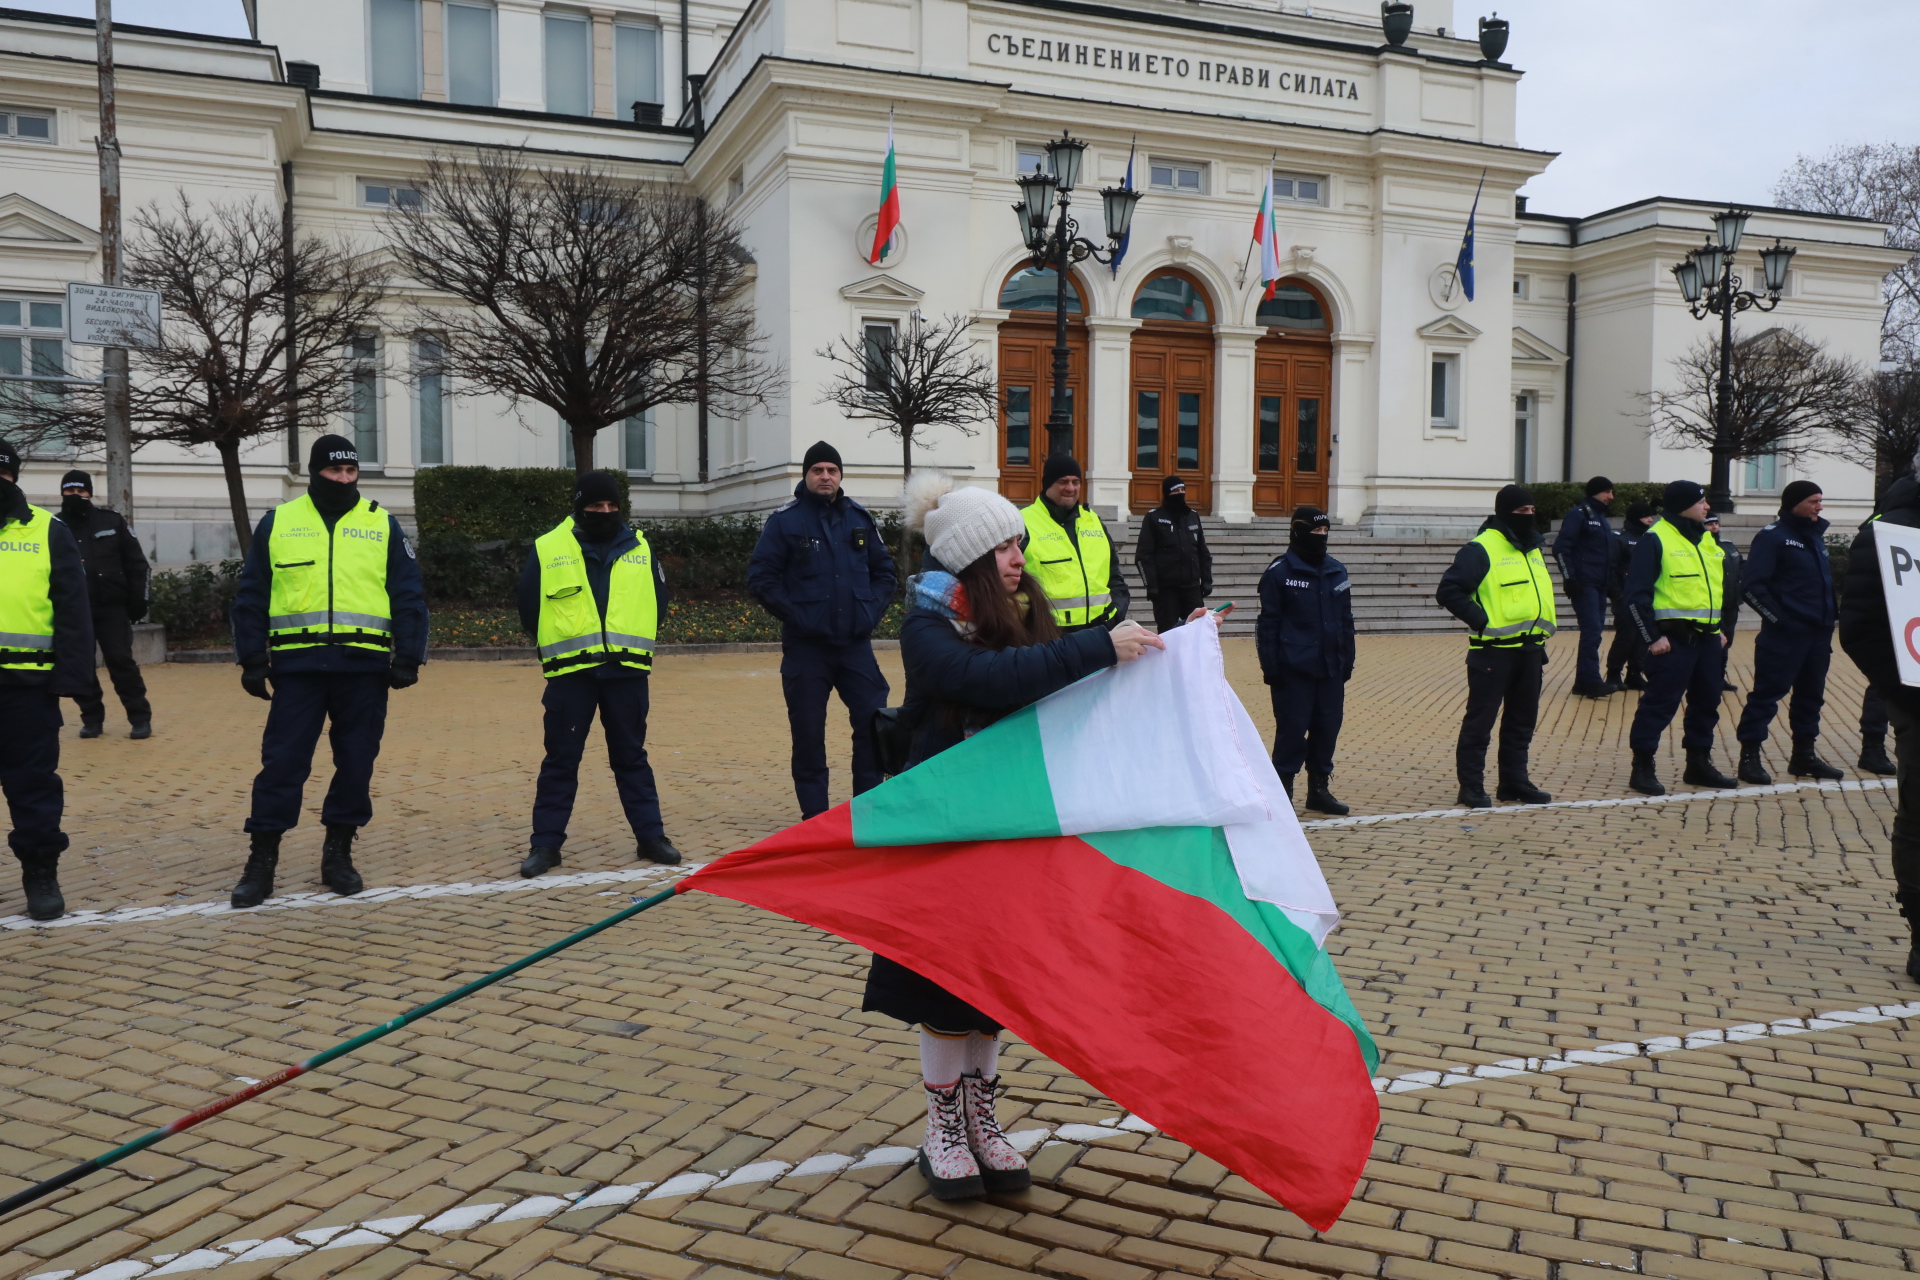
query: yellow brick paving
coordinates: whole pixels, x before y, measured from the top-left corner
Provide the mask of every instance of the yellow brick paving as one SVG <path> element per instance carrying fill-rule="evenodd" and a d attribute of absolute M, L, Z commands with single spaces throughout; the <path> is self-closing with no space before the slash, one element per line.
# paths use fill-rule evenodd
<path fill-rule="evenodd" d="M 1920 1168 L 1908 1023 L 1896 1020 L 1382 1097 L 1383 1126 L 1354 1206 L 1322 1236 L 1180 1142 L 1147 1133 L 1043 1149 L 1032 1193 L 960 1206 L 932 1203 L 912 1169 L 880 1167 L 753 1184 L 220 1267 L 218 1277 L 402 1277 L 885 1280 L 1042 1274 L 1072 1280 L 1166 1277 L 1592 1280 L 1623 1272 L 1681 1280 L 1862 1279 L 1912 1270 L 1920 1247 Z M 918 1138 L 915 1038 L 858 1007 L 864 955 L 814 929 L 697 894 L 674 902 L 410 1030 L 0 1222 L 0 1280 L 143 1264 L 227 1243 L 494 1202 L 913 1143 Z M 1807 791 L 1691 803 L 1423 819 L 1312 834 L 1347 920 L 1330 944 L 1394 1075 L 1915 999 L 1885 881 L 1889 791 Z M 0 1194 L 46 1176 L 625 905 L 624 887 L 585 886 L 0 934 Z M 245 846 L 238 832 L 264 712 L 223 668 L 152 668 L 158 737 L 67 743 L 70 904 L 91 909 L 214 900 L 229 886 Z M 538 746 L 538 675 L 531 667 L 443 663 L 396 699 L 362 863 L 372 883 L 429 885 L 510 875 L 523 837 Z M 671 834 L 691 856 L 710 857 L 793 820 L 776 654 L 662 660 L 652 734 Z M 1336 784 L 1358 813 L 1448 806 L 1463 674 L 1457 637 L 1363 639 Z M 1570 700 L 1572 637 L 1556 638 L 1533 776 L 1560 800 L 1622 795 L 1632 698 Z M 1112 1120 L 1114 1104 L 1017 1043 L 1005 1055 L 1012 1126 Z M 567 872 L 633 866 L 605 767 L 589 756 Z M 1826 754 L 1850 766 L 1861 683 L 1836 662 Z M 283 890 L 316 889 L 318 831 L 314 815 L 289 841 Z M 1229 642 L 1229 668 L 1258 722 L 1269 718 L 1248 642 Z M 1750 683 L 1750 641 L 1741 641 L 1733 678 Z M 1679 788 L 1672 732 L 1663 773 Z M 0 915 L 22 910 L 9 881 Z"/>

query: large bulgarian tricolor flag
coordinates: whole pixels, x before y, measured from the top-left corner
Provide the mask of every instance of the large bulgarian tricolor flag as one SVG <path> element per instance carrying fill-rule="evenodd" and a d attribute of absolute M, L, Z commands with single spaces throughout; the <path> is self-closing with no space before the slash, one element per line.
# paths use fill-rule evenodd
<path fill-rule="evenodd" d="M 888 145 L 883 170 L 881 196 L 874 239 L 869 257 L 870 265 L 880 265 L 891 251 L 893 239 L 901 223 L 901 207 L 897 183 L 897 166 L 892 115 L 890 111 L 889 120 Z"/>
<path fill-rule="evenodd" d="M 1232 1169 L 1322 1231 L 1338 1220 L 1362 1171 L 1379 1118 L 1372 1076 L 1378 1054 L 1323 946 L 1339 916 L 1252 722 L 1225 680 L 1217 624 L 1210 619 L 1169 631 L 1166 650 L 1090 677 L 994 725 L 853 801 L 717 860 L 678 886 L 737 899 L 819 927 L 916 969 L 980 1008 L 1131 1112 Z"/>
<path fill-rule="evenodd" d="M 1281 265 L 1277 239 L 1276 210 L 1273 197 L 1274 179 L 1270 170 L 1269 181 L 1264 190 L 1254 229 L 1254 240 L 1259 246 L 1261 261 L 1261 280 L 1266 287 L 1262 301 L 1273 298 L 1281 277 Z"/>

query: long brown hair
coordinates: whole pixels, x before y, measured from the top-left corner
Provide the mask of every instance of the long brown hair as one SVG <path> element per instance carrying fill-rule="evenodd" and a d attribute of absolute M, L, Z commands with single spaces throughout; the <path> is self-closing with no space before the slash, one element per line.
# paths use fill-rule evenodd
<path fill-rule="evenodd" d="M 974 625 L 967 641 L 985 649 L 999 650 L 1047 642 L 1060 637 L 1049 602 L 1038 581 L 1024 571 L 1016 593 L 1009 595 L 1004 589 L 994 554 L 989 551 L 955 575 L 965 594 L 965 618 Z"/>

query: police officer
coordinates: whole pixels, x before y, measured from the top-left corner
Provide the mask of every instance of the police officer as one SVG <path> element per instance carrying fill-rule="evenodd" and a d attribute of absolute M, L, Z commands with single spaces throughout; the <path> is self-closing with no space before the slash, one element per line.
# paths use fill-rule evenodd
<path fill-rule="evenodd" d="M 1897 774 L 1897 766 L 1886 752 L 1886 740 L 1889 724 L 1885 701 L 1870 684 L 1863 695 L 1860 719 L 1862 749 L 1856 764 L 1860 770 L 1886 776 Z"/>
<path fill-rule="evenodd" d="M 28 504 L 18 485 L 20 454 L 9 444 L 0 440 L 0 791 L 4 792 L 12 823 L 7 842 L 21 865 L 23 886 L 31 919 L 52 921 L 66 910 L 57 877 L 58 859 L 70 842 L 61 828 L 65 794 L 58 770 L 61 717 L 59 697 L 81 697 L 94 682 L 94 641 L 81 553 L 70 530 L 45 511 Z"/>
<path fill-rule="evenodd" d="M 230 616 L 245 692 L 270 702 L 246 830 L 250 836 L 250 857 L 230 900 L 235 908 L 254 907 L 272 895 L 282 833 L 295 827 L 322 724 L 328 725 L 335 770 L 320 813 L 325 832 L 320 880 L 342 896 L 360 892 L 364 885 L 352 862 L 352 843 L 373 812 L 368 788 L 384 731 L 389 691 L 413 686 L 426 655 L 429 621 L 419 566 L 397 519 L 358 492 L 359 458 L 351 441 L 325 434 L 310 446 L 308 493 L 265 514 L 255 529 Z"/>
<path fill-rule="evenodd" d="M 96 641 L 131 726 L 130 739 L 145 739 L 151 736 L 151 710 L 144 681 L 132 651 L 132 624 L 144 618 L 148 607 L 149 564 L 135 536 L 120 513 L 93 506 L 90 474 L 71 469 L 61 481 L 62 504 L 57 518 L 74 533 L 84 561 Z M 96 738 L 102 735 L 105 712 L 104 697 L 96 674 L 90 693 L 78 699 L 82 723 L 79 738 Z"/>
<path fill-rule="evenodd" d="M 1600 645 L 1605 626 L 1607 591 L 1615 547 L 1614 532 L 1608 520 L 1608 508 L 1613 499 L 1613 482 L 1602 475 L 1587 480 L 1584 500 L 1569 510 L 1553 543 L 1553 553 L 1560 564 L 1566 593 L 1575 614 L 1580 632 L 1573 694 L 1598 699 L 1620 691 L 1624 685 L 1601 678 Z"/>
<path fill-rule="evenodd" d="M 1615 534 L 1615 552 L 1609 587 L 1609 596 L 1615 622 L 1614 636 L 1607 655 L 1606 684 L 1637 691 L 1646 687 L 1643 671 L 1643 648 L 1624 607 L 1625 583 L 1633 551 L 1657 515 L 1652 505 L 1637 501 L 1631 504 L 1621 530 Z"/>
<path fill-rule="evenodd" d="M 1632 757 L 1630 787 L 1647 795 L 1666 794 L 1657 776 L 1653 753 L 1684 698 L 1687 704 L 1682 741 L 1688 762 L 1682 781 L 1701 787 L 1733 787 L 1736 780 L 1720 773 L 1711 758 L 1727 652 L 1738 616 L 1738 572 L 1703 522 L 1709 511 L 1704 490 L 1693 481 L 1677 480 L 1665 486 L 1662 515 L 1635 549 L 1624 594 L 1628 611 L 1646 648 L 1646 687 L 1628 733 Z"/>
<path fill-rule="evenodd" d="M 811 818 L 829 809 L 829 768 L 824 736 L 830 695 L 837 691 L 848 711 L 852 729 L 852 785 L 856 795 L 882 782 L 871 735 L 873 712 L 887 705 L 890 689 L 874 657 L 870 636 L 896 594 L 895 568 L 874 518 L 842 490 L 842 459 L 831 443 L 815 443 L 803 457 L 804 474 L 790 499 L 769 516 L 750 560 L 748 590 L 782 625 L 782 678 L 791 734 L 791 774 L 803 818 Z"/>
<path fill-rule="evenodd" d="M 611 473 L 595 471 L 577 478 L 571 515 L 534 543 L 520 578 L 517 599 L 523 629 L 534 635 L 546 682 L 543 694 L 545 754 L 536 785 L 530 850 L 521 867 L 521 876 L 531 878 L 559 864 L 577 792 L 579 763 L 597 710 L 623 810 L 637 843 L 636 857 L 666 866 L 680 863 L 683 857 L 665 836 L 656 782 L 645 748 L 651 668 L 659 621 L 669 603 L 664 575 L 645 539 L 623 515 L 621 489 Z"/>
<path fill-rule="evenodd" d="M 1058 452 L 1047 459 L 1043 468 L 1041 496 L 1021 512 L 1029 537 L 1024 549 L 1028 572 L 1036 578 L 1051 601 L 1056 624 L 1067 634 L 1094 624 L 1109 628 L 1126 619 L 1131 597 L 1102 520 L 1081 502 L 1083 479 L 1080 464 L 1068 454 Z"/>
<path fill-rule="evenodd" d="M 1815 750 L 1838 609 L 1824 535 L 1830 523 L 1819 516 L 1823 502 L 1821 487 L 1809 480 L 1796 480 L 1783 489 L 1779 518 L 1756 534 L 1741 575 L 1742 596 L 1762 618 L 1754 655 L 1754 683 L 1735 735 L 1742 746 L 1737 777 L 1748 784 L 1765 785 L 1773 781 L 1762 762 L 1761 751 L 1780 700 L 1791 690 L 1790 723 L 1794 746 L 1787 772 L 1797 777 L 1840 779 L 1844 772 L 1820 759 Z"/>
<path fill-rule="evenodd" d="M 1875 535 L 1879 522 L 1920 528 L 1920 481 L 1910 472 L 1896 479 L 1881 497 L 1878 516 L 1863 526 L 1850 551 L 1838 627 L 1840 645 L 1866 676 L 1883 703 L 1895 737 L 1897 771 L 1896 810 L 1891 833 L 1892 869 L 1896 885 L 1895 900 L 1913 935 L 1905 969 L 1908 976 L 1920 982 L 1920 780 L 1912 772 L 1920 762 L 1920 690 L 1901 684 L 1893 631 L 1886 608 Z"/>
<path fill-rule="evenodd" d="M 1477 536 L 1460 549 L 1436 591 L 1436 601 L 1469 627 L 1468 699 L 1455 753 L 1460 806 L 1491 807 L 1484 785 L 1485 758 L 1496 716 L 1500 719 L 1497 799 L 1543 804 L 1552 798 L 1528 779 L 1529 750 L 1536 722 L 1543 671 L 1547 658 L 1543 641 L 1556 630 L 1557 618 L 1552 584 L 1542 552 L 1533 493 L 1522 485 L 1509 484 L 1496 494 L 1495 513 L 1484 522 Z"/>
<path fill-rule="evenodd" d="M 1176 475 L 1163 477 L 1163 503 L 1143 518 L 1134 559 L 1152 605 L 1156 629 L 1162 633 L 1180 625 L 1205 602 L 1212 589 L 1212 561 L 1199 514 L 1186 505 L 1186 482 Z"/>
<path fill-rule="evenodd" d="M 1728 564 L 1732 582 L 1737 584 L 1742 580 L 1743 560 L 1737 545 L 1722 533 L 1719 513 L 1709 510 L 1704 522 L 1709 533 L 1719 544 Z M 1723 671 L 1721 688 L 1723 692 L 1738 692 L 1738 688 L 1727 673 Z M 1729 598 L 1737 603 L 1740 597 L 1737 593 Z"/>
<path fill-rule="evenodd" d="M 1334 754 L 1344 714 L 1344 685 L 1351 678 L 1355 657 L 1355 633 L 1349 575 L 1342 563 L 1327 554 L 1330 518 L 1316 507 L 1303 504 L 1292 515 L 1288 550 L 1269 565 L 1259 583 L 1261 610 L 1256 622 L 1256 644 L 1264 680 L 1269 686 L 1276 727 L 1272 759 L 1290 798 L 1295 776 L 1305 764 L 1309 781 L 1306 809 L 1343 816 L 1351 810 L 1329 791 Z"/>

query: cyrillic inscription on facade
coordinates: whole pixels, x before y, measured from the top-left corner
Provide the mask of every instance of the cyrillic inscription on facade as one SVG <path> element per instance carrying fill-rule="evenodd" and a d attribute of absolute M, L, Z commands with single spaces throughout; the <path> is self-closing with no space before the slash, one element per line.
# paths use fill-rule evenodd
<path fill-rule="evenodd" d="M 1175 81 L 1199 82 L 1279 97 L 1296 95 L 1359 102 L 1359 80 L 1325 71 L 1318 72 L 1253 63 L 1224 61 L 1189 53 L 993 31 L 985 40 L 990 59 L 1056 64 Z"/>

